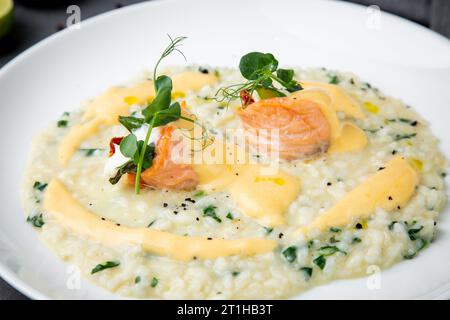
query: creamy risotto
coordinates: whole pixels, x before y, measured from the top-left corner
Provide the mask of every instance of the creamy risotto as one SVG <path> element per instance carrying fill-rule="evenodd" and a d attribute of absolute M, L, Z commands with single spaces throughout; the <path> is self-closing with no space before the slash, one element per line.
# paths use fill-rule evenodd
<path fill-rule="evenodd" d="M 112 138 L 125 136 L 129 133 L 117 120 L 119 115 L 140 114 L 155 94 L 148 74 L 120 87 L 110 89 L 99 97 L 85 103 L 80 109 L 67 112 L 36 138 L 25 175 L 23 201 L 29 222 L 40 233 L 46 244 L 69 264 L 78 266 L 88 280 L 120 295 L 141 298 L 216 298 L 231 299 L 288 298 L 310 288 L 336 279 L 365 276 L 369 267 L 387 268 L 398 262 L 414 264 L 413 258 L 432 245 L 437 228 L 438 215 L 446 203 L 444 180 L 447 163 L 425 121 L 413 109 L 396 99 L 386 96 L 376 88 L 350 74 L 323 69 L 295 69 L 294 78 L 303 89 L 290 93 L 293 101 L 312 101 L 326 120 L 329 140 L 308 157 L 273 159 L 248 148 L 253 165 L 192 165 L 197 180 L 194 185 L 179 189 L 140 185 L 140 193 L 136 194 L 132 173 L 126 173 L 115 185 L 109 181 L 124 162 L 121 143 L 110 142 Z M 247 109 L 241 109 L 244 100 L 223 101 L 212 99 L 220 88 L 243 82 L 242 74 L 236 69 L 191 66 L 168 68 L 165 73 L 173 78 L 172 102 L 179 102 L 183 109 L 206 132 L 210 141 L 227 141 L 227 129 L 246 129 L 244 113 L 252 110 L 252 104 L 264 106 L 265 101 L 255 93 L 255 101 L 248 101 Z M 165 133 L 162 126 L 152 132 L 148 148 L 153 149 Z M 266 176 L 258 171 L 275 163 L 276 174 Z M 145 140 L 145 133 L 133 131 L 139 140 Z M 207 144 L 192 152 L 204 152 L 211 146 Z M 179 179 L 175 173 L 166 183 Z"/>

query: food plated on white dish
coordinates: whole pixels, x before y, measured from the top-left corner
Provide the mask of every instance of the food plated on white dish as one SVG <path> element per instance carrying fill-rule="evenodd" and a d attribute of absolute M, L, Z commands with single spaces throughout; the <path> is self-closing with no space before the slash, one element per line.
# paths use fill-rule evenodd
<path fill-rule="evenodd" d="M 433 243 L 437 218 L 446 201 L 444 180 L 447 163 L 425 121 L 410 107 L 384 94 L 355 75 L 326 69 L 282 68 L 272 53 L 250 52 L 241 57 L 238 69 L 190 65 L 159 70 L 159 63 L 171 54 L 180 52 L 184 37 L 172 38 L 152 71 L 131 82 L 108 89 L 79 109 L 67 112 L 35 139 L 23 187 L 24 208 L 30 222 L 48 245 L 67 263 L 77 266 L 90 281 L 118 294 L 140 298 L 200 299 L 221 298 L 228 299 L 289 298 L 312 287 L 338 279 L 362 276 L 373 266 L 384 269 L 400 261 L 413 259 Z"/>
<path fill-rule="evenodd" d="M 431 33 L 384 14 L 381 39 L 370 38 L 376 33 L 359 28 L 345 29 L 345 20 L 357 24 L 364 11 L 359 7 L 326 2 L 336 15 L 323 22 L 335 26 L 332 33 L 348 35 L 338 43 L 328 39 L 308 16 L 321 11 L 321 1 L 301 1 L 300 19 L 283 19 L 286 32 L 266 30 L 264 40 L 242 28 L 246 20 L 237 19 L 241 38 L 227 38 L 238 30 L 220 33 L 220 18 L 202 15 L 202 21 L 215 27 L 215 36 L 183 22 L 194 21 L 195 11 L 188 10 L 179 22 L 184 28 L 169 27 L 160 13 L 185 4 L 171 1 L 132 7 L 82 23 L 80 30 L 67 30 L 30 50 L 0 71 L 1 104 L 11 106 L 2 111 L 2 136 L 9 155 L 2 160 L 5 169 L 1 192 L 6 214 L 1 215 L 1 275 L 22 291 L 34 298 L 94 298 L 117 297 L 158 298 L 284 298 L 445 297 L 449 282 L 446 274 L 448 215 L 444 207 L 447 192 L 443 183 L 448 147 L 445 123 L 445 47 L 442 39 L 433 38 Z M 403 44 L 391 44 L 397 53 L 408 52 L 399 62 L 393 56 L 376 50 L 375 43 L 384 48 L 392 37 L 383 31 L 408 29 L 421 43 L 429 42 L 428 60 L 418 59 L 419 52 L 407 50 Z M 166 57 L 153 75 L 154 66 L 169 39 L 148 27 L 152 20 L 173 35 L 188 34 L 181 48 L 188 61 L 175 52 Z M 112 38 L 105 37 L 92 55 L 92 40 L 104 35 L 105 27 L 119 24 L 124 27 Z M 311 31 L 299 34 L 286 26 L 294 22 Z M 254 63 L 266 70 L 255 78 L 249 71 Z M 358 37 L 365 49 L 363 57 L 350 39 Z M 370 275 L 381 271 L 378 286 L 369 285 Z M 260 13 L 269 2 L 262 1 L 252 7 Z M 163 102 L 155 103 L 159 88 L 165 92 Z M 211 10 L 212 3 L 194 1 L 205 10 Z M 310 43 L 313 35 L 322 40 L 323 47 Z M 81 273 L 83 279 L 77 287 L 70 282 Z M 18 194 L 22 195 L 25 211 L 19 208 Z M 145 146 L 144 158 L 134 156 Z M 230 4 L 216 3 L 225 12 Z M 250 62 L 245 69 L 240 67 L 240 60 Z M 295 36 L 299 46 L 291 46 Z M 392 181 L 403 182 L 394 188 Z M 18 108 L 27 108 L 19 116 Z M 152 82 L 162 76 L 160 84 Z"/>

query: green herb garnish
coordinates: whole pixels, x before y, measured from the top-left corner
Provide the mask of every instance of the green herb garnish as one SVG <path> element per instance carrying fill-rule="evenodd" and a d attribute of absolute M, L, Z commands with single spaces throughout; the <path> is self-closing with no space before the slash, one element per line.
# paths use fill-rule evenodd
<path fill-rule="evenodd" d="M 68 121 L 66 120 L 60 120 L 57 122 L 57 126 L 60 128 L 64 128 L 67 127 L 68 123 Z"/>
<path fill-rule="evenodd" d="M 404 255 L 404 259 L 411 259 L 415 257 L 418 253 L 428 245 L 428 241 L 427 241 L 424 239 L 421 238 L 417 240 L 416 245 L 416 251 L 415 251 L 411 253 L 407 253 L 409 254 Z"/>
<path fill-rule="evenodd" d="M 234 271 L 231 273 L 233 277 L 235 277 L 239 275 L 241 273 L 238 271 Z"/>
<path fill-rule="evenodd" d="M 330 76 L 330 79 L 329 83 L 332 84 L 338 84 L 340 81 L 337 76 L 338 75 L 332 75 L 334 76 Z"/>
<path fill-rule="evenodd" d="M 193 195 L 194 196 L 192 197 L 199 198 L 205 195 L 205 192 L 202 190 L 201 190 L 197 192 Z"/>
<path fill-rule="evenodd" d="M 413 134 L 396 134 L 394 138 L 394 141 L 399 141 L 405 139 L 410 139 L 416 136 L 417 134 L 415 133 L 411 133 Z"/>
<path fill-rule="evenodd" d="M 313 260 L 313 263 L 317 265 L 321 270 L 323 270 L 326 264 L 326 260 L 324 256 L 322 255 L 319 256 Z"/>
<path fill-rule="evenodd" d="M 27 219 L 26 221 L 30 223 L 35 227 L 37 228 L 41 228 L 45 223 L 43 219 L 43 217 L 42 213 L 38 214 L 35 214 L 37 215 L 27 217 Z"/>
<path fill-rule="evenodd" d="M 132 173 L 136 171 L 136 165 L 133 161 L 129 161 L 116 169 L 118 169 L 116 174 L 115 176 L 110 178 L 109 181 L 112 185 L 117 184 L 122 176 L 127 173 Z"/>
<path fill-rule="evenodd" d="M 410 240 L 415 241 L 413 240 L 417 240 L 417 235 L 423 228 L 423 226 L 418 227 L 420 228 L 413 229 L 409 229 L 408 231 L 408 235 L 410 239 Z"/>
<path fill-rule="evenodd" d="M 354 237 L 352 240 L 352 244 L 360 243 L 362 240 L 358 237 Z"/>
<path fill-rule="evenodd" d="M 69 112 L 64 112 L 61 117 L 59 121 L 57 121 L 57 127 L 62 128 L 66 128 L 69 122 L 68 120 L 69 114 L 70 116 Z"/>
<path fill-rule="evenodd" d="M 266 234 L 269 234 L 274 230 L 273 227 L 264 227 L 264 228 L 266 232 Z"/>
<path fill-rule="evenodd" d="M 290 263 L 294 262 L 297 258 L 297 247 L 293 246 L 289 246 L 291 247 L 286 248 L 282 253 L 286 260 Z"/>
<path fill-rule="evenodd" d="M 136 276 L 134 280 L 135 285 L 136 284 L 140 283 L 141 279 L 141 277 L 140 276 Z"/>
<path fill-rule="evenodd" d="M 150 283 L 150 286 L 153 288 L 157 286 L 159 282 L 159 279 L 155 277 L 153 277 Z"/>
<path fill-rule="evenodd" d="M 165 49 L 157 61 L 153 71 L 153 81 L 155 92 L 155 97 L 142 112 L 142 117 L 133 116 L 119 117 L 119 122 L 131 133 L 123 138 L 120 144 L 120 150 L 123 155 L 131 160 L 120 168 L 116 176 L 110 179 L 111 184 L 117 183 L 123 174 L 128 173 L 135 173 L 135 193 L 139 195 L 140 191 L 141 172 L 151 167 L 154 154 L 154 145 L 147 145 L 153 129 L 157 127 L 163 126 L 171 122 L 181 119 L 194 123 L 194 120 L 181 115 L 181 105 L 177 102 L 171 103 L 172 87 L 173 89 L 171 78 L 165 75 L 157 76 L 157 71 L 161 61 L 172 53 L 177 52 L 183 55 L 179 48 L 181 43 L 187 37 L 178 37 L 173 39 L 169 36 L 170 42 L 169 46 Z M 146 124 L 148 127 L 145 139 L 138 141 L 132 130 L 139 128 Z"/>
<path fill-rule="evenodd" d="M 319 254 L 324 256 L 328 256 L 338 252 L 340 252 L 344 254 L 346 254 L 346 252 L 341 250 L 337 247 L 336 246 L 332 246 L 326 245 L 328 246 L 324 246 L 320 248 L 319 249 Z"/>
<path fill-rule="evenodd" d="M 392 221 L 388 226 L 388 228 L 391 232 L 394 228 L 394 225 L 399 222 L 397 221 Z"/>
<path fill-rule="evenodd" d="M 331 230 L 329 231 L 335 233 L 339 233 L 343 230 L 341 229 L 336 227 L 332 227 L 328 230 Z"/>
<path fill-rule="evenodd" d="M 33 185 L 33 188 L 37 190 L 42 192 L 47 186 L 49 184 L 37 181 L 35 181 Z"/>
<path fill-rule="evenodd" d="M 247 92 L 250 98 L 256 90 L 262 99 L 273 97 L 282 97 L 287 95 L 282 90 L 274 86 L 274 81 L 283 87 L 286 92 L 294 92 L 302 89 L 301 85 L 297 81 L 293 79 L 295 72 L 291 69 L 279 69 L 277 60 L 271 53 L 251 52 L 242 57 L 239 64 L 239 68 L 242 75 L 247 81 L 243 83 L 233 85 L 219 89 L 216 93 L 215 98 L 218 102 L 226 101 L 230 102 L 241 97 L 241 92 Z M 251 99 L 241 99 L 245 108 L 248 105 Z"/>
<path fill-rule="evenodd" d="M 419 121 L 405 118 L 394 118 L 392 119 L 387 119 L 388 122 L 399 122 L 412 125 L 412 126 L 416 126 L 418 122 Z"/>
<path fill-rule="evenodd" d="M 305 279 L 308 280 L 311 278 L 313 271 L 313 269 L 309 267 L 303 267 L 299 269 L 299 270 L 303 272 L 305 276 Z"/>
<path fill-rule="evenodd" d="M 233 214 L 230 212 L 228 212 L 226 216 L 226 218 L 229 218 L 227 219 L 233 220 L 234 218 Z"/>
<path fill-rule="evenodd" d="M 83 149 L 78 149 L 83 152 L 84 152 L 86 157 L 91 157 L 96 151 L 100 151 L 103 149 L 95 148 L 87 148 Z"/>
<path fill-rule="evenodd" d="M 223 222 L 222 221 L 217 214 L 215 210 L 218 208 L 212 205 L 209 205 L 209 206 L 203 209 L 203 216 L 206 217 L 210 217 L 212 218 L 219 223 Z"/>
<path fill-rule="evenodd" d="M 91 270 L 91 274 L 95 274 L 96 273 L 104 270 L 107 269 L 116 267 L 120 265 L 120 262 L 116 261 L 107 261 L 105 262 L 97 265 Z"/>

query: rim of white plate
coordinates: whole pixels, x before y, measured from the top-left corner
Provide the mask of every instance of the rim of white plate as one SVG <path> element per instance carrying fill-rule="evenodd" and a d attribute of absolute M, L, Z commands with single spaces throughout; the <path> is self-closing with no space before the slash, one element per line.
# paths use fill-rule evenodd
<path fill-rule="evenodd" d="M 33 55 L 37 51 L 42 49 L 49 44 L 76 31 L 74 28 L 69 27 L 42 40 L 32 46 L 21 53 L 6 64 L 0 70 L 0 79 L 12 69 L 17 64 Z M 80 22 L 85 27 L 97 23 L 103 20 L 108 19 L 112 16 L 130 13 L 134 10 L 138 10 L 146 6 L 153 6 L 164 5 L 181 1 L 182 0 L 153 0 L 130 5 L 103 13 L 89 18 Z M 0 276 L 10 285 L 23 294 L 32 299 L 47 300 L 52 298 L 42 293 L 21 279 L 14 273 L 7 268 L 4 264 L 0 263 Z M 383 11 L 383 15 L 387 18 L 406 25 L 411 28 L 425 32 L 437 41 L 444 41 L 448 43 L 449 39 L 417 23 L 387 12 Z M 337 2 L 340 6 L 355 7 L 364 10 L 367 6 L 359 4 L 347 2 L 343 2 L 334 0 L 315 0 L 323 2 Z M 189 0 L 193 2 L 199 0 Z"/>

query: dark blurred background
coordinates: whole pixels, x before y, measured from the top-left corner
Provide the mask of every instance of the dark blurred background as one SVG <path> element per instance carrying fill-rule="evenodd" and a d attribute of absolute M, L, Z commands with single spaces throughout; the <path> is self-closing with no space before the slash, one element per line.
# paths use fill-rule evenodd
<path fill-rule="evenodd" d="M 112 10 L 136 3 L 143 2 L 143 0 L 39 0 L 15 0 L 14 20 L 9 33 L 4 38 L 0 39 L 0 68 L 23 51 L 41 40 L 65 28 L 67 16 L 66 10 L 68 6 L 74 4 L 81 7 L 81 20 Z M 411 20 L 442 34 L 450 39 L 450 0 L 340 0 L 367 5 L 378 5 L 382 11 L 387 11 Z M 0 300 L 9 299 L 27 299 L 0 278 Z"/>

